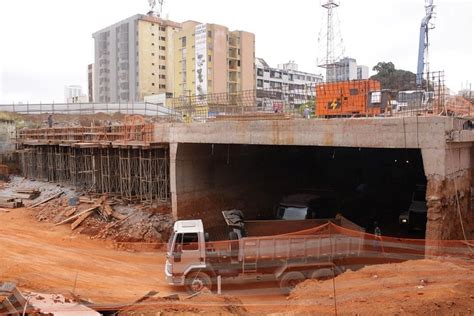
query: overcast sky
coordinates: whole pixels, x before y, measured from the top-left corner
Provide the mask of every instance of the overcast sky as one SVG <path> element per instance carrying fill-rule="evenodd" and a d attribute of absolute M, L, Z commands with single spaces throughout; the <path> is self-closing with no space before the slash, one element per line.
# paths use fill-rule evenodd
<path fill-rule="evenodd" d="M 62 0 L 0 0 L 0 103 L 25 102 L 64 102 L 64 85 L 80 85 L 87 91 L 87 65 L 94 60 L 92 33 L 137 13 L 145 13 L 149 10 L 147 0 L 82 0 L 78 1 Z M 275 0 L 165 0 L 164 15 L 177 22 L 192 20 L 225 25 L 232 29 L 249 31 L 256 34 L 256 55 L 265 59 L 272 66 L 295 59 L 302 71 L 319 72 L 316 60 L 321 54 L 317 41 L 324 16 L 319 0 L 295 0 L 291 1 Z M 357 59 L 358 63 L 372 67 L 379 61 L 391 61 L 399 68 L 416 72 L 418 48 L 419 26 L 424 13 L 424 0 L 342 0 L 338 13 L 346 55 Z M 436 29 L 432 31 L 430 55 L 431 71 L 444 70 L 447 85 L 454 90 L 459 90 L 465 81 L 474 82 L 473 26 L 473 0 L 434 0 L 436 7 Z"/>

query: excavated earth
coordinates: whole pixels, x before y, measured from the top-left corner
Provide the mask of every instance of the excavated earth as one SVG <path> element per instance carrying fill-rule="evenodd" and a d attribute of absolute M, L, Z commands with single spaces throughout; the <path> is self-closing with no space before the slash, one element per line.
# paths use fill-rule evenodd
<path fill-rule="evenodd" d="M 273 284 L 254 286 L 223 286 L 223 297 L 206 292 L 191 299 L 183 289 L 167 286 L 164 276 L 165 252 L 159 249 L 146 251 L 140 250 L 140 243 L 135 243 L 136 247 L 121 249 L 120 243 L 110 240 L 92 239 L 88 236 L 71 231 L 69 226 L 56 226 L 50 222 L 37 222 L 38 210 L 25 208 L 6 211 L 0 210 L 0 281 L 14 281 L 20 290 L 68 295 L 72 292 L 78 297 L 92 302 L 92 306 L 100 310 L 120 311 L 120 315 L 155 315 L 160 312 L 166 315 L 218 314 L 297 315 L 334 315 L 336 307 L 339 315 L 474 315 L 474 262 L 470 260 L 459 260 L 451 258 L 440 258 L 366 267 L 358 271 L 349 271 L 332 280 L 319 281 L 309 280 L 302 283 L 288 296 L 283 295 Z M 157 296 L 138 304 L 132 304 L 151 290 L 159 292 Z M 167 300 L 162 297 L 174 294 L 181 296 L 179 301 Z"/>

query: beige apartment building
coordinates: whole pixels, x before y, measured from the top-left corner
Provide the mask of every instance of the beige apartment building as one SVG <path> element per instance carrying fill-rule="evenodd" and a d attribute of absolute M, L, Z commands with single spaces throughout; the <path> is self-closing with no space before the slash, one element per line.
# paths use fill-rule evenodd
<path fill-rule="evenodd" d="M 146 15 L 138 14 L 99 31 L 93 34 L 95 45 L 94 102 L 124 103 L 144 100 L 144 96 L 166 93 L 172 96 L 174 85 L 174 65 L 173 61 L 174 53 L 174 44 L 173 35 L 181 29 L 180 23 L 169 21 L 153 15 Z"/>
<path fill-rule="evenodd" d="M 227 27 L 215 24 L 204 24 L 194 21 L 187 21 L 182 24 L 181 30 L 174 34 L 174 97 L 182 96 L 203 95 L 215 93 L 232 93 L 244 90 L 255 90 L 255 35 L 251 33 L 242 31 L 229 31 Z"/>

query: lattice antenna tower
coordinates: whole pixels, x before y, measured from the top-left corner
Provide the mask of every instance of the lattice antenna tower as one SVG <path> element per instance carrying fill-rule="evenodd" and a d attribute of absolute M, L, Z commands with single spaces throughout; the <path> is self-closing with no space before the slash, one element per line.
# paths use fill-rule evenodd
<path fill-rule="evenodd" d="M 342 37 L 340 33 L 340 22 L 337 16 L 337 9 L 340 5 L 340 2 L 336 0 L 323 0 L 320 5 L 327 10 L 327 14 L 326 25 L 321 27 L 318 39 L 318 44 L 319 48 L 325 48 L 325 50 L 320 50 L 325 52 L 325 56 L 321 58 L 318 58 L 318 67 L 326 68 L 326 75 L 328 75 L 328 71 L 337 67 L 337 61 L 341 59 L 344 53 L 344 47 Z"/>
<path fill-rule="evenodd" d="M 149 6 L 150 6 L 150 10 L 148 14 L 155 15 L 161 17 L 163 9 L 164 0 L 148 0 Z M 158 11 L 156 10 L 157 8 L 158 10 Z M 157 7 L 158 5 L 158 9 Z"/>

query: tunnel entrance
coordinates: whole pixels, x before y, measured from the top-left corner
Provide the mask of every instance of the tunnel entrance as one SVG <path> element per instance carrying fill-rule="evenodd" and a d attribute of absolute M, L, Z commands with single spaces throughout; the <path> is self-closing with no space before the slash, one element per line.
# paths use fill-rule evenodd
<path fill-rule="evenodd" d="M 188 197 L 188 203 L 178 203 L 179 218 L 201 218 L 206 222 L 220 221 L 220 211 L 227 209 L 239 209 L 243 211 L 247 219 L 282 219 L 303 216 L 307 218 L 326 218 L 333 217 L 338 213 L 366 229 L 368 233 L 373 233 L 375 226 L 379 226 L 383 235 L 398 237 L 424 238 L 426 228 L 426 179 L 420 150 L 292 146 L 211 145 L 180 144 L 184 148 L 178 149 L 177 168 L 184 167 L 178 174 L 177 193 Z M 287 217 L 281 211 L 281 205 L 286 205 L 288 213 Z M 189 160 L 188 166 L 183 165 L 187 155 Z M 179 181 L 185 182 L 181 187 Z"/>

